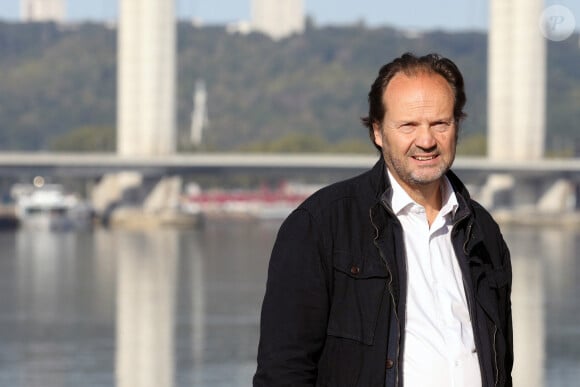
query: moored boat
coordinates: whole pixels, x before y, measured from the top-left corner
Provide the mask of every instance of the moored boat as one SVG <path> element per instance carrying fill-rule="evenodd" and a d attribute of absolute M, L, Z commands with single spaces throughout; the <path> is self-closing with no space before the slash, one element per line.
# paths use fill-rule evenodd
<path fill-rule="evenodd" d="M 66 193 L 61 185 L 57 184 L 45 184 L 40 186 L 30 185 L 19 185 L 13 188 L 12 192 L 15 202 L 15 215 L 18 220 L 21 227 L 37 229 L 56 230 L 67 230 L 85 228 L 89 227 L 92 223 L 93 213 L 90 205 L 75 194 Z"/>

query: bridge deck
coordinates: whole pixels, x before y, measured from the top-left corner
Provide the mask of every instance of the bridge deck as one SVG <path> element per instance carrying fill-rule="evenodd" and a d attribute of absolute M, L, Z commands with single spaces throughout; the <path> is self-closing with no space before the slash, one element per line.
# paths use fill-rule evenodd
<path fill-rule="evenodd" d="M 32 171 L 39 173 L 84 176 L 101 175 L 105 173 L 127 170 L 133 170 L 148 173 L 196 173 L 224 171 L 254 172 L 280 170 L 320 171 L 324 170 L 341 171 L 359 171 L 368 169 L 376 162 L 378 155 L 328 154 L 261 154 L 215 153 L 182 154 L 151 157 L 124 157 L 111 153 L 45 153 L 31 152 L 27 153 L 5 152 L 0 154 L 0 175 L 4 175 Z M 485 158 L 457 157 L 452 169 L 460 173 L 506 173 L 522 177 L 542 177 L 548 175 L 564 175 L 574 178 L 580 178 L 580 159 L 547 159 L 522 162 L 504 161 L 495 161 Z"/>

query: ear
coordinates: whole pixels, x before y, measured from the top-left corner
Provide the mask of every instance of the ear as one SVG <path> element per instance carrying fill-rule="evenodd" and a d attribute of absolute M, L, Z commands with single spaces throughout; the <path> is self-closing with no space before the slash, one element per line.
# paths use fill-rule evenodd
<path fill-rule="evenodd" d="M 373 129 L 374 138 L 374 142 L 377 146 L 382 148 L 383 143 L 382 136 L 382 131 L 381 124 L 375 121 L 372 125 Z"/>

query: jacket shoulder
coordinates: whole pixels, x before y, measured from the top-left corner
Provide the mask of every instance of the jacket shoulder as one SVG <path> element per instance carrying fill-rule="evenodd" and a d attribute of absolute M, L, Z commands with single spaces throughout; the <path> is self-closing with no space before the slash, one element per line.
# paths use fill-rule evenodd
<path fill-rule="evenodd" d="M 365 204 L 370 204 L 377 195 L 373 188 L 373 180 L 372 171 L 368 171 L 359 175 L 331 184 L 320 189 L 307 198 L 297 209 L 306 210 L 314 216 L 319 216 L 338 206 L 342 206 L 347 202 Z"/>
<path fill-rule="evenodd" d="M 500 228 L 497 222 L 493 217 L 491 213 L 482 205 L 478 202 L 472 199 L 470 200 L 472 209 L 476 222 L 487 231 L 495 231 L 499 232 Z"/>
<path fill-rule="evenodd" d="M 477 225 L 485 246 L 486 246 L 490 253 L 490 257 L 497 257 L 498 261 L 496 259 L 492 259 L 496 264 L 501 266 L 510 265 L 510 256 L 509 249 L 502 234 L 500 226 L 493 217 L 491 213 L 487 210 L 479 203 L 472 200 L 472 205 L 474 220 Z"/>

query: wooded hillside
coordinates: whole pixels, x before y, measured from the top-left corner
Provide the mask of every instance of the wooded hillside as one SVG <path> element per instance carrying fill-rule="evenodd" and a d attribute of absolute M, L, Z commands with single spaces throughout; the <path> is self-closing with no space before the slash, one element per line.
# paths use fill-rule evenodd
<path fill-rule="evenodd" d="M 460 66 L 466 79 L 468 119 L 464 123 L 460 150 L 464 153 L 479 154 L 485 153 L 487 36 L 481 32 L 449 33 L 437 31 L 426 33 L 408 33 L 388 28 L 367 28 L 363 25 L 346 27 L 308 28 L 305 34 L 275 42 L 260 34 L 240 35 L 230 34 L 218 26 L 198 28 L 182 22 L 178 26 L 178 118 L 181 151 L 193 150 L 188 141 L 193 92 L 196 80 L 202 79 L 207 87 L 210 128 L 204 135 L 204 150 L 317 151 L 374 152 L 365 130 L 358 118 L 366 114 L 366 94 L 381 65 L 408 50 L 419 54 L 438 52 L 453 59 Z M 116 31 L 101 25 L 91 24 L 63 28 L 52 24 L 24 24 L 0 23 L 0 150 L 113 150 L 115 146 L 116 84 Z M 563 42 L 548 42 L 548 149 L 553 153 L 569 153 L 580 134 L 580 51 L 578 34 Z"/>

